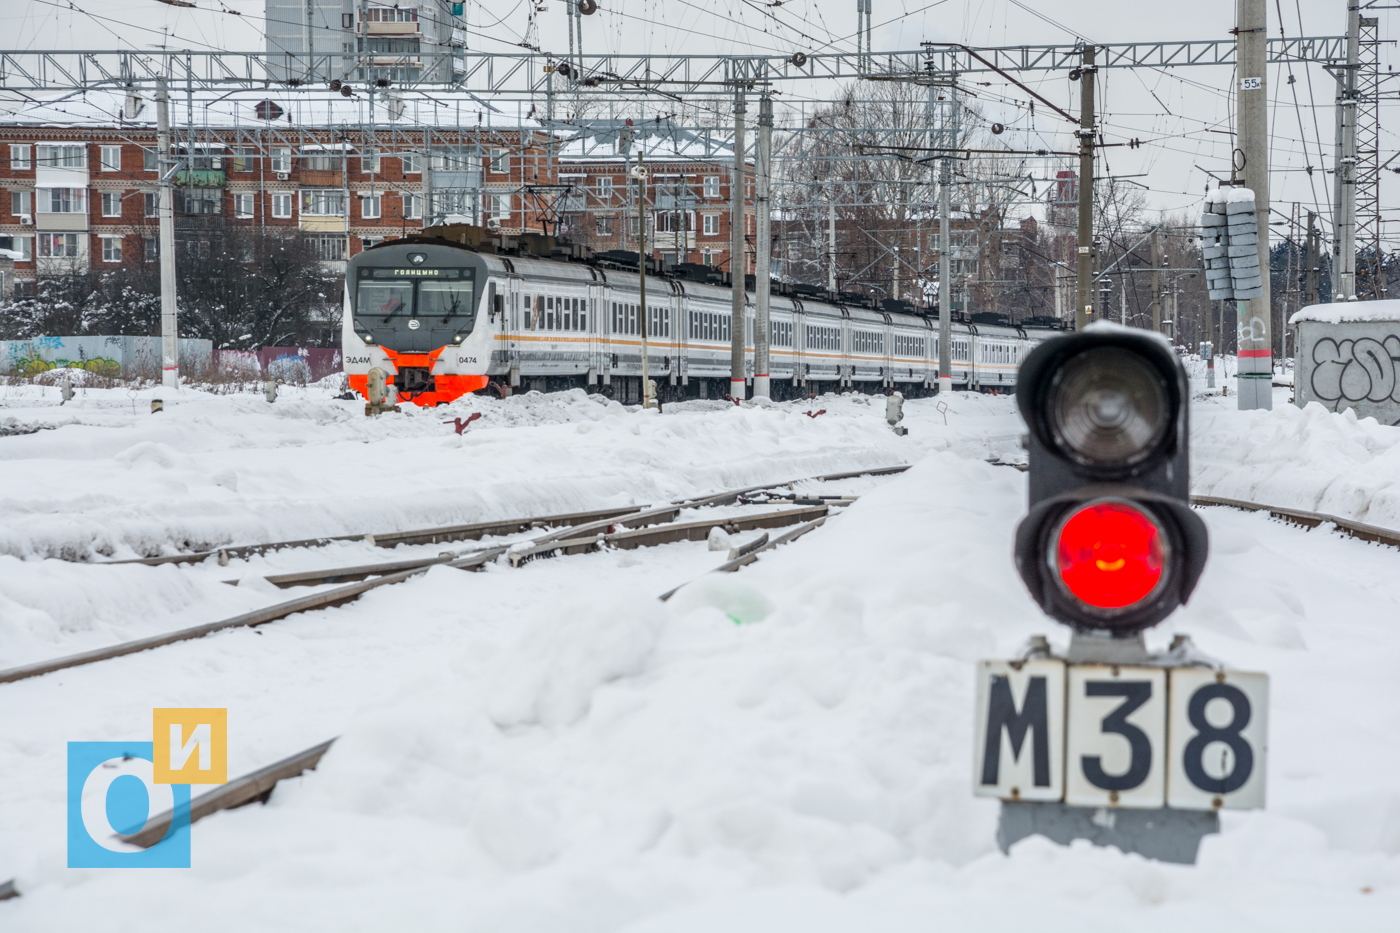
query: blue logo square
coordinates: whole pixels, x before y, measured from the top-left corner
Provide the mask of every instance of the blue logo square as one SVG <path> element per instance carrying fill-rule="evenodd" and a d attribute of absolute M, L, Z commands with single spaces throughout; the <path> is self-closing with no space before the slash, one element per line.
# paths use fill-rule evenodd
<path fill-rule="evenodd" d="M 153 742 L 84 742 L 68 742 L 67 767 L 67 806 L 68 868 L 189 868 L 191 863 L 190 785 L 157 785 L 153 783 Z M 170 828 L 159 842 L 147 849 L 108 848 L 112 845 L 125 846 L 114 836 L 134 834 L 145 826 L 149 817 L 173 810 Z"/>

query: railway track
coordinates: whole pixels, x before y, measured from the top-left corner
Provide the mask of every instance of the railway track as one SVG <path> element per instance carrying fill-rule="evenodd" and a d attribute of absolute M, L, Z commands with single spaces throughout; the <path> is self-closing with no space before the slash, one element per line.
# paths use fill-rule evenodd
<path fill-rule="evenodd" d="M 824 524 L 829 508 L 854 501 L 853 497 L 805 497 L 794 494 L 754 495 L 803 480 L 728 491 L 657 509 L 616 510 L 611 516 L 577 524 L 567 524 L 511 555 L 515 566 L 540 557 L 585 552 L 607 546 L 638 547 L 683 540 L 695 540 L 700 528 L 728 527 L 738 531 L 782 526 L 772 514 L 662 526 L 668 513 L 673 519 L 681 508 L 725 504 L 791 504 L 798 507 L 787 511 L 796 527 L 773 540 L 766 533 L 731 553 L 730 559 L 710 572 L 732 572 L 758 559 L 763 552 L 790 542 Z M 190 801 L 190 823 L 217 812 L 268 800 L 278 783 L 314 769 L 338 739 L 333 738 L 233 780 Z M 260 611 L 267 614 L 297 603 L 320 607 L 341 604 L 374 587 L 401 581 L 439 563 L 470 570 L 511 551 L 506 545 L 450 559 L 445 555 L 421 565 L 396 569 L 390 564 L 341 569 L 339 574 L 384 572 L 377 580 L 345 587 Z M 1400 549 L 1400 532 L 1329 515 L 1212 496 L 1192 496 L 1194 507 L 1225 507 L 1248 511 L 1267 511 L 1272 517 L 1310 529 L 1330 524 L 1346 535 Z M 137 833 L 120 837 L 125 842 L 146 848 L 163 839 L 174 815 L 169 811 L 155 816 Z M 188 632 L 210 632 L 236 624 L 261 624 L 228 620 L 145 641 L 167 644 Z M 821 479 L 836 479 L 901 472 L 906 466 L 884 470 L 831 475 Z M 21 895 L 14 881 L 0 882 L 0 901 Z M 80 655 L 49 662 L 49 671 L 77 665 L 64 662 L 85 658 Z M 0 672 L 0 683 L 21 679 L 9 675 L 26 669 Z M 668 600 L 687 583 L 659 595 L 660 601 Z M 139 643 L 129 643 L 106 650 L 121 649 Z M 614 531 L 623 523 L 637 526 Z M 284 611 L 278 618 L 305 609 Z M 45 670 L 23 675 L 36 676 Z"/>
<path fill-rule="evenodd" d="M 800 524 L 818 527 L 831 505 L 801 506 L 753 516 L 728 517 L 671 525 L 682 509 L 696 509 L 737 503 L 753 494 L 810 481 L 831 481 L 869 475 L 888 475 L 908 470 L 907 464 L 880 469 L 829 474 L 741 488 L 683 500 L 658 508 L 636 507 L 608 510 L 605 518 L 589 512 L 395 533 L 401 543 L 436 543 L 445 535 L 486 537 L 483 528 L 533 529 L 551 522 L 564 526 L 523 542 L 480 549 L 463 554 L 448 552 L 427 558 L 280 575 L 267 578 L 281 588 L 339 583 L 337 587 L 220 620 L 0 671 L 0 684 L 15 682 L 199 638 L 225 630 L 261 626 L 298 613 L 342 606 L 377 588 L 403 582 L 436 566 L 475 571 L 505 555 L 516 568 L 532 560 L 593 551 L 608 547 L 633 548 L 704 538 L 714 526 L 735 532 Z M 227 553 L 253 553 L 286 547 L 314 547 L 331 540 L 354 540 L 367 536 L 345 536 L 293 542 L 278 542 L 223 549 Z M 191 562 L 198 554 L 128 562 L 147 563 Z M 834 497 L 831 501 L 849 503 L 851 497 Z M 198 560 L 218 555 L 218 551 L 207 551 Z M 376 544 L 393 536 L 385 535 L 372 538 Z"/>

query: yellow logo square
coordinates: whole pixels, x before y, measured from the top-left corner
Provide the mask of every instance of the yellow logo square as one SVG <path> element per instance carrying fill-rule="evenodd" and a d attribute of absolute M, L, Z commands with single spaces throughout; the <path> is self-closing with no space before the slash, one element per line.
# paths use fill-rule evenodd
<path fill-rule="evenodd" d="M 227 708 L 154 708 L 153 713 L 153 784 L 227 784 Z"/>

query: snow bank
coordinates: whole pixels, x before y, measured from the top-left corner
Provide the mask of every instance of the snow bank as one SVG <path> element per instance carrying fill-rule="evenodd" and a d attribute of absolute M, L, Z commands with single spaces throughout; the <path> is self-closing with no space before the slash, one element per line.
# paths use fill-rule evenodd
<path fill-rule="evenodd" d="M 1400 299 L 1336 302 L 1303 307 L 1289 318 L 1290 325 L 1302 322 L 1317 322 L 1333 324 L 1363 322 L 1381 322 L 1400 321 Z"/>

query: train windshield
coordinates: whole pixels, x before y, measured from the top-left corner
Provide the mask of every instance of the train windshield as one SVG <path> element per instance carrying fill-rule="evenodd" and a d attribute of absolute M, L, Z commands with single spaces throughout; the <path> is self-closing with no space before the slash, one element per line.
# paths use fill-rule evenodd
<path fill-rule="evenodd" d="M 386 321 L 393 316 L 410 314 L 413 306 L 413 296 L 414 282 L 361 282 L 358 290 L 357 311 L 361 316 L 381 318 Z"/>
<path fill-rule="evenodd" d="M 424 318 L 433 317 L 440 318 L 445 322 L 451 318 L 471 314 L 473 307 L 473 281 L 436 281 L 424 280 L 419 283 L 419 316 Z"/>

